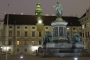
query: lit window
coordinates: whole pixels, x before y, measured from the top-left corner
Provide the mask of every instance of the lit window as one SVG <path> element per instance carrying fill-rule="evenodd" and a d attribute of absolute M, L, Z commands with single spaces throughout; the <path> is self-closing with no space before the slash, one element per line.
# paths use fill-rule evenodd
<path fill-rule="evenodd" d="M 34 45 L 35 45 L 35 41 L 32 41 L 31 44 Z"/>
<path fill-rule="evenodd" d="M 12 31 L 9 31 L 9 37 L 13 36 L 12 35 Z"/>
<path fill-rule="evenodd" d="M 27 45 L 27 40 L 25 40 L 24 43 L 24 45 Z"/>
<path fill-rule="evenodd" d="M 20 43 L 20 41 L 17 41 L 17 45 L 21 44 Z"/>
<path fill-rule="evenodd" d="M 20 31 L 17 31 L 17 37 L 20 37 Z"/>
<path fill-rule="evenodd" d="M 35 37 L 35 31 L 32 31 L 32 37 Z"/>

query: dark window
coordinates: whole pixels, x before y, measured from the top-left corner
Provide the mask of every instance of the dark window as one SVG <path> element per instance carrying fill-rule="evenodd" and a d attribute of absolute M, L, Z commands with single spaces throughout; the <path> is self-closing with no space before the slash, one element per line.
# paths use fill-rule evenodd
<path fill-rule="evenodd" d="M 48 29 L 48 27 L 45 28 Z"/>
<path fill-rule="evenodd" d="M 86 25 L 85 23 L 85 27 L 86 29 Z"/>
<path fill-rule="evenodd" d="M 70 34 L 68 33 L 67 33 L 68 35 Z"/>
<path fill-rule="evenodd" d="M 40 31 L 39 33 L 39 37 L 43 36 L 42 35 Z"/>
<path fill-rule="evenodd" d="M 25 31 L 25 37 L 27 37 L 27 31 Z"/>
<path fill-rule="evenodd" d="M 12 45 L 10 40 L 9 42 L 8 40 L 8 45 Z"/>
<path fill-rule="evenodd" d="M 89 30 L 88 32 L 88 38 L 89 36 Z"/>
<path fill-rule="evenodd" d="M 17 49 L 17 52 L 19 52 L 19 49 Z"/>
<path fill-rule="evenodd" d="M 18 27 L 17 25 L 17 29 L 20 29 L 19 25 Z"/>
<path fill-rule="evenodd" d="M 9 52 L 11 52 L 11 49 L 9 49 Z"/>
<path fill-rule="evenodd" d="M 20 31 L 17 31 L 17 37 L 20 37 Z"/>
<path fill-rule="evenodd" d="M 35 27 L 32 27 L 32 29 L 35 29 Z"/>
<path fill-rule="evenodd" d="M 27 27 L 24 28 L 27 29 Z"/>
<path fill-rule="evenodd" d="M 84 34 L 83 32 L 83 36 L 84 38 Z"/>
<path fill-rule="evenodd" d="M 41 45 L 41 41 L 39 41 L 39 45 Z"/>
<path fill-rule="evenodd" d="M 75 28 L 72 29 L 75 30 Z"/>
<path fill-rule="evenodd" d="M 9 28 L 12 28 L 12 26 L 9 26 Z"/>
<path fill-rule="evenodd" d="M 82 33 L 80 31 L 80 35 L 82 38 Z"/>
<path fill-rule="evenodd" d="M 32 37 L 35 37 L 35 31 L 32 31 Z"/>
<path fill-rule="evenodd" d="M 27 52 L 27 49 L 25 49 L 25 52 Z"/>
<path fill-rule="evenodd" d="M 86 39 L 88 37 L 87 34 L 87 32 L 85 32 Z"/>
<path fill-rule="evenodd" d="M 9 31 L 9 37 L 13 36 L 12 35 L 12 31 Z"/>

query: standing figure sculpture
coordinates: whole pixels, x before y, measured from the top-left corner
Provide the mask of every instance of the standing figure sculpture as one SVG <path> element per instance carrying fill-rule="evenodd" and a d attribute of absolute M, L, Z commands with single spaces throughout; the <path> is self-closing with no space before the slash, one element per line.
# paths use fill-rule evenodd
<path fill-rule="evenodd" d="M 63 10 L 60 3 L 59 4 L 58 0 L 55 6 L 52 7 L 54 7 L 56 12 L 56 16 L 59 18 L 61 18 L 62 14 L 62 10 Z"/>
<path fill-rule="evenodd" d="M 52 35 L 50 31 L 49 32 L 48 30 L 43 38 L 43 45 L 47 45 L 45 44 L 49 42 L 52 43 L 53 42 L 52 37 Z"/>
<path fill-rule="evenodd" d="M 76 30 L 73 32 L 73 37 L 74 43 L 80 42 L 80 40 L 81 36 L 78 34 Z"/>
<path fill-rule="evenodd" d="M 68 33 L 67 36 L 68 43 L 70 43 L 70 35 Z"/>

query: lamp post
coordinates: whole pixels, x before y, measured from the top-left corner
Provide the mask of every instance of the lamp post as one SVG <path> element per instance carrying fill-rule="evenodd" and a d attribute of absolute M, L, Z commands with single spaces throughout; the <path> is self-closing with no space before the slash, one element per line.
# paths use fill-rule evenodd
<path fill-rule="evenodd" d="M 8 24 L 9 14 L 7 12 L 7 22 L 6 33 L 6 60 L 7 60 L 7 51 L 8 39 Z M 9 5 L 8 3 L 8 7 L 9 9 Z"/>

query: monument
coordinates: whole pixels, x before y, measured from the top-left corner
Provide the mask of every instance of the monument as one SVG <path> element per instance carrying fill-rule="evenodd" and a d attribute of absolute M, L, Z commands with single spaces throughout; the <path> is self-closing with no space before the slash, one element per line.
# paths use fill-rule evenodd
<path fill-rule="evenodd" d="M 60 57 L 65 56 L 80 56 L 87 55 L 86 51 L 83 49 L 83 44 L 80 40 L 81 37 L 80 36 L 77 32 L 78 31 L 74 30 L 73 35 L 73 37 L 71 37 L 68 35 L 66 31 L 66 25 L 69 23 L 65 21 L 62 19 L 62 12 L 63 10 L 60 3 L 57 1 L 58 2 L 54 5 L 56 6 L 52 6 L 55 7 L 56 16 L 57 16 L 56 20 L 53 22 L 51 24 L 53 28 L 53 33 L 52 33 L 49 31 L 47 31 L 47 32 L 43 38 L 43 48 L 42 49 L 38 49 L 40 50 L 38 51 L 42 53 L 40 55 L 44 56 L 48 55 L 47 56 L 51 55 L 58 56 L 62 56 Z M 70 43 L 70 40 L 72 40 L 69 38 L 73 38 L 72 39 L 74 42 L 72 43 Z"/>

